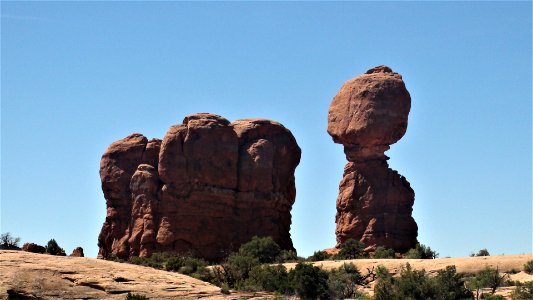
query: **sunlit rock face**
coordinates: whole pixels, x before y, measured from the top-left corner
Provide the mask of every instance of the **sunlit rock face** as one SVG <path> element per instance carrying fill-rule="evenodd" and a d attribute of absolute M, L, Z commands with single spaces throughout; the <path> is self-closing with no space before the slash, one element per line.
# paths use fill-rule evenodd
<path fill-rule="evenodd" d="M 334 98 L 328 110 L 328 132 L 336 143 L 342 144 L 348 161 L 339 188 L 339 195 L 337 199 L 336 232 L 337 248 L 349 239 L 361 240 L 371 250 L 381 245 L 401 252 L 416 246 L 418 226 L 412 217 L 412 207 L 414 203 L 414 192 L 405 178 L 389 167 L 385 153 L 391 145 L 403 137 L 406 131 L 411 103 L 410 95 L 406 88 L 401 76 L 385 66 L 378 66 L 346 82 Z"/>
<path fill-rule="evenodd" d="M 283 249 L 294 250 L 290 235 L 291 209 L 296 196 L 294 172 L 300 160 L 301 152 L 291 132 L 278 122 L 262 119 L 243 119 L 231 123 L 223 117 L 206 113 L 186 116 L 182 124 L 171 126 L 162 140 L 149 140 L 141 134 L 134 134 L 111 144 L 102 157 L 100 171 L 102 186 L 107 203 L 107 215 L 98 240 L 99 256 L 104 258 L 113 255 L 122 258 L 137 256 L 147 257 L 156 252 L 177 252 L 195 255 L 213 261 L 219 260 L 255 236 L 271 236 Z"/>

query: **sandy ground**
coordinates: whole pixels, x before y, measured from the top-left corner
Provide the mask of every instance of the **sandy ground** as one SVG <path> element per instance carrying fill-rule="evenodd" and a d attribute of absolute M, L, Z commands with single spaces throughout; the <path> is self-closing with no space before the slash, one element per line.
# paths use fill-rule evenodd
<path fill-rule="evenodd" d="M 312 263 L 323 269 L 329 270 L 340 267 L 345 263 L 353 263 L 364 276 L 370 270 L 380 265 L 385 266 L 389 271 L 395 275 L 399 275 L 401 268 L 408 262 L 413 269 L 424 269 L 430 274 L 436 274 L 438 270 L 444 269 L 446 266 L 455 265 L 458 273 L 476 273 L 483 270 L 487 266 L 499 269 L 501 275 L 505 275 L 506 279 L 522 282 L 533 281 L 533 275 L 523 272 L 523 265 L 528 261 L 533 259 L 533 254 L 524 254 L 520 255 L 503 255 L 497 256 L 475 257 L 446 258 L 436 259 L 364 259 L 337 261 L 323 261 Z M 500 287 L 496 293 L 504 296 L 510 300 L 510 294 L 514 290 L 514 286 Z M 368 285 L 370 286 L 363 288 L 364 293 L 373 294 L 373 284 Z M 296 263 L 284 264 L 289 270 L 295 267 Z M 488 292 L 488 290 L 483 291 Z"/>
<path fill-rule="evenodd" d="M 261 295 L 234 293 L 228 296 L 222 295 L 218 287 L 178 273 L 167 272 L 146 267 L 89 258 L 61 257 L 17 251 L 0 250 L 0 299 L 8 299 L 8 293 L 44 299 L 123 299 L 128 292 L 145 295 L 152 299 L 264 299 L 269 297 L 265 294 Z M 363 274 L 381 264 L 395 274 L 399 274 L 401 267 L 408 263 L 415 269 L 425 269 L 428 273 L 433 274 L 449 265 L 455 265 L 459 273 L 477 273 L 487 266 L 497 268 L 510 279 L 522 282 L 533 281 L 533 276 L 523 272 L 523 265 L 528 261 L 533 259 L 533 254 L 511 255 L 480 257 L 447 258 L 430 260 L 408 259 L 367 259 L 340 261 L 321 261 L 313 264 L 327 270 L 340 267 L 344 263 L 354 263 Z M 498 289 L 497 293 L 508 297 L 515 287 L 505 287 Z M 289 263 L 284 265 L 290 270 L 297 264 Z M 363 291 L 372 294 L 372 284 Z"/>
<path fill-rule="evenodd" d="M 520 255 L 506 255 L 496 256 L 474 257 L 447 258 L 431 259 L 363 259 L 336 261 L 325 261 L 315 262 L 314 265 L 327 270 L 340 267 L 344 263 L 352 263 L 356 265 L 360 271 L 380 265 L 385 266 L 390 272 L 395 274 L 399 272 L 402 266 L 409 263 L 413 269 L 424 269 L 431 274 L 450 265 L 456 265 L 457 272 L 466 273 L 475 273 L 480 271 L 487 266 L 498 268 L 500 272 L 515 273 L 522 270 L 525 263 L 530 260 L 533 260 L 533 254 L 524 254 Z M 292 269 L 297 264 L 293 263 L 284 264 L 288 269 Z"/>

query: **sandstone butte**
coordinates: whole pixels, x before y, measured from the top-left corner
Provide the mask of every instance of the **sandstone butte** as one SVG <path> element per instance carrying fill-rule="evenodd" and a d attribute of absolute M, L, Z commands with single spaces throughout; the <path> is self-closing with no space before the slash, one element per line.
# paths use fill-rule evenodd
<path fill-rule="evenodd" d="M 412 216 L 412 207 L 414 203 L 414 192 L 405 178 L 390 168 L 387 162 L 388 158 L 384 153 L 406 133 L 411 103 L 411 99 L 400 74 L 385 66 L 378 66 L 346 82 L 334 98 L 328 110 L 328 132 L 336 143 L 342 144 L 348 161 L 344 169 L 344 174 L 339 187 L 339 195 L 337 199 L 336 230 L 337 248 L 349 239 L 355 239 L 364 243 L 369 251 L 379 246 L 391 248 L 398 252 L 404 252 L 416 245 L 418 227 Z"/>
<path fill-rule="evenodd" d="M 155 252 L 178 252 L 194 255 L 214 262 L 221 259 L 255 236 L 271 236 L 283 249 L 294 250 L 289 231 L 291 224 L 291 209 L 295 199 L 294 171 L 300 161 L 301 151 L 290 131 L 277 122 L 263 119 L 246 119 L 230 122 L 221 116 L 205 113 L 199 113 L 185 117 L 182 124 L 171 126 L 162 140 L 156 139 L 149 140 L 141 134 L 136 133 L 111 144 L 102 156 L 100 168 L 102 187 L 107 206 L 107 215 L 98 239 L 99 258 L 108 258 L 111 254 L 123 259 L 133 256 L 149 257 Z"/>

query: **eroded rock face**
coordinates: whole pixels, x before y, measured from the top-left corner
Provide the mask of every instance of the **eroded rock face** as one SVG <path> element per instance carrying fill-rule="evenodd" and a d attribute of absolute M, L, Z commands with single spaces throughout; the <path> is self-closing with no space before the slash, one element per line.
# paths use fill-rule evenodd
<path fill-rule="evenodd" d="M 100 173 L 104 192 L 107 202 L 107 216 L 99 237 L 99 257 L 107 257 L 112 254 L 122 258 L 133 256 L 149 256 L 153 253 L 171 251 L 193 254 L 211 260 L 218 260 L 255 236 L 271 236 L 283 249 L 294 250 L 290 236 L 291 210 L 295 197 L 294 171 L 300 160 L 300 149 L 290 131 L 277 122 L 261 119 L 251 119 L 239 120 L 232 123 L 220 116 L 203 113 L 185 117 L 183 124 L 170 127 L 163 140 L 154 139 L 150 141 L 140 134 L 134 134 L 112 144 L 102 156 Z"/>
<path fill-rule="evenodd" d="M 344 171 L 344 175 L 339 187 L 339 195 L 337 201 L 336 230 L 337 247 L 348 239 L 360 240 L 371 249 L 381 245 L 402 252 L 414 247 L 417 241 L 417 225 L 411 215 L 414 201 L 414 193 L 406 179 L 388 166 L 388 158 L 384 153 L 391 145 L 399 140 L 406 132 L 411 102 L 411 98 L 400 75 L 385 66 L 378 66 L 346 82 L 332 101 L 328 115 L 328 132 L 336 143 L 343 144 L 348 162 Z"/>

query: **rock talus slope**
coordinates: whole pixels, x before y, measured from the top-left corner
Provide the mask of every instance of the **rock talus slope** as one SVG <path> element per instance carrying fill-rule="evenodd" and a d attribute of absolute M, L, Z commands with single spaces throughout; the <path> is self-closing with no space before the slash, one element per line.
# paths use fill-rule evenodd
<path fill-rule="evenodd" d="M 411 102 L 410 95 L 406 88 L 401 76 L 385 66 L 378 66 L 346 82 L 332 101 L 328 114 L 328 132 L 336 143 L 343 144 L 348 163 L 345 167 L 343 178 L 340 184 L 337 202 L 336 229 L 337 248 L 348 239 L 359 240 L 372 249 L 382 245 L 402 253 L 417 244 L 417 225 L 411 215 L 414 202 L 414 192 L 406 179 L 388 166 L 388 158 L 384 153 L 406 133 Z"/>
<path fill-rule="evenodd" d="M 278 122 L 262 119 L 243 119 L 231 123 L 223 117 L 211 114 L 202 113 L 187 116 L 181 125 L 171 126 L 163 140 L 154 139 L 150 140 L 140 134 L 134 134 L 111 144 L 102 157 L 100 171 L 102 186 L 107 203 L 107 215 L 98 240 L 100 257 L 107 257 L 112 254 L 122 258 L 133 256 L 149 256 L 153 253 L 170 251 L 187 253 L 217 261 L 255 236 L 271 236 L 283 249 L 294 250 L 290 234 L 291 216 L 290 212 L 295 199 L 294 170 L 299 163 L 301 152 L 291 132 Z"/>

